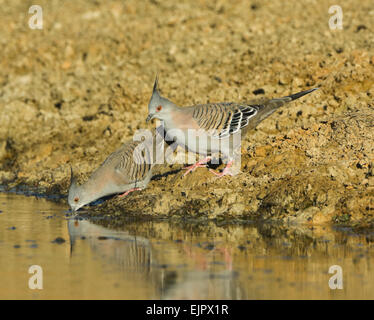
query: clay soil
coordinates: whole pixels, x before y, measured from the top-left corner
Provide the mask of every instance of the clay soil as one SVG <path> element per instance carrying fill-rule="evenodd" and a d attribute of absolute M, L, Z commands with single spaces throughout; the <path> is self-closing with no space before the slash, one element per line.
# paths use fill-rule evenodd
<path fill-rule="evenodd" d="M 242 146 L 241 175 L 218 179 L 203 167 L 183 178 L 182 164 L 158 166 L 154 178 L 145 190 L 135 192 L 124 198 L 114 198 L 88 210 L 93 214 L 120 217 L 134 215 L 156 217 L 215 219 L 220 222 L 229 219 L 260 219 L 312 224 L 337 223 L 370 224 L 374 220 L 374 9 L 372 1 L 342 0 L 343 30 L 329 29 L 329 2 L 320 0 L 290 1 L 145 1 L 131 0 L 124 1 L 38 1 L 43 9 L 43 30 L 33 30 L 28 27 L 30 2 L 12 1 L 0 6 L 0 184 L 10 189 L 25 186 L 40 193 L 66 195 L 70 180 L 70 164 L 79 172 L 81 182 L 111 153 L 131 138 L 138 129 L 155 127 L 155 123 L 146 124 L 147 108 L 156 72 L 162 94 L 181 106 L 207 102 L 243 101 L 264 97 L 279 97 L 313 87 L 321 87 L 317 91 L 283 107 L 245 136 Z"/>

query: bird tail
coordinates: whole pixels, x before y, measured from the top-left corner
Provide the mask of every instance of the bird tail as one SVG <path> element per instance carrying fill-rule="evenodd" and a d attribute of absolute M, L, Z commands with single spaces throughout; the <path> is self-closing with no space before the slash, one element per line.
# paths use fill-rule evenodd
<path fill-rule="evenodd" d="M 303 91 L 287 96 L 279 98 L 276 98 L 269 100 L 265 108 L 264 108 L 265 113 L 270 112 L 270 114 L 280 107 L 287 103 L 297 99 L 318 89 L 319 88 L 315 88 Z"/>
<path fill-rule="evenodd" d="M 288 98 L 292 99 L 290 101 L 296 100 L 297 99 L 318 89 L 320 88 L 314 88 L 312 89 L 311 89 L 299 92 L 285 97 L 283 98 Z"/>
<path fill-rule="evenodd" d="M 251 127 L 250 125 L 249 128 L 253 128 L 255 127 L 262 121 L 286 103 L 290 102 L 299 98 L 318 89 L 319 88 L 314 88 L 308 90 L 302 91 L 285 97 L 272 99 L 263 104 L 258 106 L 259 108 L 256 118 L 255 117 L 252 121 Z"/>

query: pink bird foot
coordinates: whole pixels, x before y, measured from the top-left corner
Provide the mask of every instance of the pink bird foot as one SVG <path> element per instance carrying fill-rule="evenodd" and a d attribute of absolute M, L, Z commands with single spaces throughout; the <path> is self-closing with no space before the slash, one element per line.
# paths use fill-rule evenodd
<path fill-rule="evenodd" d="M 206 167 L 208 162 L 211 160 L 211 157 L 207 157 L 199 161 L 193 165 L 186 167 L 183 168 L 184 170 L 188 170 L 184 173 L 183 177 L 184 177 L 189 173 L 194 171 L 198 168 Z"/>
<path fill-rule="evenodd" d="M 126 196 L 130 193 L 134 191 L 139 191 L 143 189 L 140 188 L 133 188 L 120 195 L 117 197 L 122 197 Z"/>
<path fill-rule="evenodd" d="M 233 163 L 233 161 L 229 161 L 226 166 L 223 170 L 222 172 L 217 172 L 212 169 L 209 169 L 209 171 L 216 175 L 219 179 L 220 178 L 227 175 L 233 176 L 237 174 L 233 172 L 230 169 Z"/>

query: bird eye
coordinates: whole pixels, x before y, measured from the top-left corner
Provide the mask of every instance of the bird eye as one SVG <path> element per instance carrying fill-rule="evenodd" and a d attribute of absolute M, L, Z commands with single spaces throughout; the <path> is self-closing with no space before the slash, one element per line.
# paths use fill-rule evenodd
<path fill-rule="evenodd" d="M 160 104 L 156 109 L 157 113 L 158 112 L 162 110 L 162 106 Z"/>
<path fill-rule="evenodd" d="M 77 198 L 76 196 L 74 199 L 74 202 L 78 202 L 79 200 L 78 196 Z"/>

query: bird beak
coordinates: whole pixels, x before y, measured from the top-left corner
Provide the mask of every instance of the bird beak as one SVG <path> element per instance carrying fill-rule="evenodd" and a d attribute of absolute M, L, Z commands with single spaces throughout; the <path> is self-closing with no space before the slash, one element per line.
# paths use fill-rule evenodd
<path fill-rule="evenodd" d="M 78 207 L 71 207 L 71 211 L 72 213 L 76 213 L 81 207 L 82 206 Z"/>
<path fill-rule="evenodd" d="M 154 115 L 155 114 L 149 114 L 147 118 L 146 117 L 146 122 L 148 122 L 153 119 Z"/>

